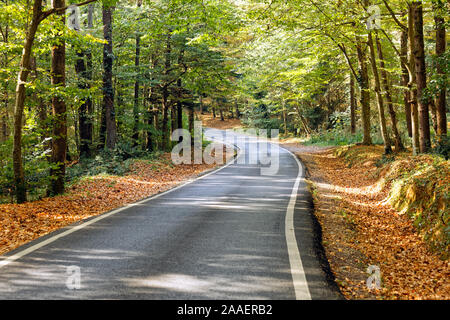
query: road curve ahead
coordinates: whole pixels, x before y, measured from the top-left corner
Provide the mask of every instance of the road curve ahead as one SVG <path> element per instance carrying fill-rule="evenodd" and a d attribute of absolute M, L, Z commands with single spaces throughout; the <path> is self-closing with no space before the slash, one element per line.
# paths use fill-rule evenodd
<path fill-rule="evenodd" d="M 240 158 L 235 163 L 182 187 L 161 195 L 74 225 L 41 238 L 1 257 L 0 264 L 0 299 L 226 299 L 335 299 L 340 297 L 328 284 L 315 250 L 314 224 L 311 218 L 311 202 L 304 180 L 301 166 L 293 155 L 276 145 L 272 145 L 271 151 L 279 154 L 279 169 L 275 174 L 261 175 L 261 164 L 248 160 L 264 148 L 254 148 L 259 142 L 240 134 L 234 133 L 226 136 L 227 142 L 237 145 L 241 150 Z M 206 134 L 219 140 L 224 138 L 221 131 L 210 129 Z"/>

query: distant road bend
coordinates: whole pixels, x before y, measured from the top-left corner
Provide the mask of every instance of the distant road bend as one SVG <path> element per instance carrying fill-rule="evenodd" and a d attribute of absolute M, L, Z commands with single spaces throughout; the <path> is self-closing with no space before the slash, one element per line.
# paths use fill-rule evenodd
<path fill-rule="evenodd" d="M 311 216 L 311 200 L 303 178 L 304 170 L 294 155 L 273 143 L 279 154 L 279 171 L 274 175 L 261 175 L 261 164 L 243 164 L 238 161 L 188 184 L 157 196 L 76 224 L 36 240 L 1 257 L 0 264 L 0 299 L 244 299 L 338 299 L 339 295 L 328 283 L 316 253 L 314 226 Z M 255 141 L 235 132 L 228 142 L 236 144 L 241 150 L 241 157 L 248 157 L 250 152 L 261 152 L 260 148 L 249 148 Z M 217 129 L 207 129 L 206 134 L 217 139 L 222 134 Z"/>

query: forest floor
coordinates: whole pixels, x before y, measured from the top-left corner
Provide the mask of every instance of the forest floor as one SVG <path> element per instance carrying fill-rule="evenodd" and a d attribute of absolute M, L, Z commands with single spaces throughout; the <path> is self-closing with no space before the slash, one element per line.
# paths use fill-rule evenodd
<path fill-rule="evenodd" d="M 203 123 L 203 127 L 216 128 L 214 129 L 226 130 L 237 129 L 242 128 L 242 124 L 240 120 L 238 119 L 226 119 L 223 121 L 220 120 L 220 117 L 216 117 L 214 118 L 212 114 L 206 113 L 202 114 L 198 113 L 197 116 L 202 122 Z"/>
<path fill-rule="evenodd" d="M 336 154 L 336 148 L 329 148 L 305 146 L 289 140 L 283 145 L 297 154 L 307 168 L 307 178 L 313 194 L 316 216 L 322 227 L 322 242 L 333 273 L 337 283 L 346 299 L 450 299 L 450 263 L 432 251 L 414 227 L 411 218 L 394 209 L 387 200 L 389 196 L 389 184 L 382 185 L 378 182 L 384 177 L 378 164 L 384 152 L 382 146 L 350 146 L 353 152 L 360 155 L 364 160 L 350 166 L 343 158 Z M 371 265 L 380 268 L 381 288 L 369 290 L 366 284 L 367 279 L 371 276 L 366 268 Z"/>
<path fill-rule="evenodd" d="M 169 152 L 154 160 L 137 160 L 133 161 L 128 172 L 122 176 L 108 175 L 102 174 L 83 178 L 68 189 L 64 195 L 39 200 L 22 204 L 0 204 L 0 255 L 8 252 L 30 241 L 71 224 L 141 200 L 151 196 L 168 190 L 216 168 L 214 164 L 173 165 Z"/>

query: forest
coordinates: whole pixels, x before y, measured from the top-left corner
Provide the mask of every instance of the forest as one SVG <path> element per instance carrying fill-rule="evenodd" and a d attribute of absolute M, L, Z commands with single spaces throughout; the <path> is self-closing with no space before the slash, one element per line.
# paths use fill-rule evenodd
<path fill-rule="evenodd" d="M 314 141 L 342 139 L 339 143 L 383 144 L 386 154 L 410 149 L 413 154 L 436 152 L 448 157 L 447 119 L 449 52 L 447 48 L 448 3 L 444 1 L 334 1 L 320 2 L 312 0 L 274 1 L 194 1 L 172 0 L 148 1 L 89 1 L 82 2 L 1 0 L 0 5 L 1 56 L 0 127 L 0 191 L 5 200 L 13 196 L 18 204 L 39 196 L 63 194 L 68 179 L 66 167 L 71 163 L 100 157 L 106 161 L 116 155 L 137 158 L 140 154 L 171 150 L 170 132 L 177 128 L 192 128 L 196 113 L 211 112 L 222 119 L 240 117 L 248 126 L 279 130 L 285 135 L 306 136 Z"/>
<path fill-rule="evenodd" d="M 243 272 L 240 259 L 256 270 L 278 271 L 272 264 L 277 261 L 283 271 L 294 265 L 287 255 L 277 256 L 284 248 L 296 219 L 287 217 L 308 211 L 294 201 L 312 201 L 315 228 L 298 243 L 313 236 L 321 251 L 316 255 L 330 267 L 328 276 L 346 299 L 449 299 L 450 216 L 448 211 L 450 137 L 448 132 L 450 51 L 448 45 L 450 2 L 443 0 L 81 0 L 0 0 L 0 255 L 61 228 L 96 216 L 110 227 L 108 232 L 90 231 L 95 243 L 111 243 L 111 248 L 97 248 L 100 256 L 108 254 L 146 256 L 152 244 L 164 257 L 172 256 L 174 243 L 187 243 L 182 253 L 193 250 L 196 239 L 202 239 L 196 263 L 208 260 L 208 266 L 227 265 L 233 277 Z M 281 153 L 284 163 L 279 176 L 254 178 L 253 167 L 209 164 L 174 164 L 169 155 L 184 138 L 173 139 L 173 131 L 183 128 L 193 135 L 196 121 L 202 121 L 205 131 L 201 145 L 206 149 L 212 142 L 205 132 L 211 128 L 262 131 L 273 129 L 280 131 L 275 143 L 291 152 Z M 191 264 L 160 277 L 179 294 L 193 284 L 195 295 L 209 299 L 208 282 L 224 274 L 214 273 L 206 280 L 188 273 Z M 214 287 L 217 297 L 229 298 L 234 291 L 249 294 L 251 288 L 271 287 L 256 297 L 273 298 L 281 276 L 266 283 L 252 273 L 246 279 L 257 279 L 248 285 L 233 278 L 222 283 L 234 287 L 225 293 Z M 383 281 L 375 290 L 366 281 L 368 270 L 376 270 Z M 185 188 L 185 198 L 172 191 L 205 173 L 208 178 Z M 126 211 L 130 220 L 113 223 L 111 210 Z M 295 298 L 323 298 L 310 294 L 307 283 Z M 153 295 L 148 287 L 139 291 L 134 287 L 123 292 Z M 136 201 L 149 201 L 155 206 L 145 211 Z M 286 242 L 276 242 L 284 223 Z M 16 256 L 0 261 L 0 269 L 12 262 Z M 99 290 L 99 298 L 120 292 Z M 216 169 L 240 174 L 214 175 Z M 77 245 L 68 235 L 65 246 Z M 179 265 L 162 263 L 168 270 Z M 159 242 L 150 242 L 150 232 Z M 155 194 L 162 202 L 151 202 Z M 206 255 L 217 251 L 219 258 Z M 235 253 L 226 251 L 235 244 Z"/>

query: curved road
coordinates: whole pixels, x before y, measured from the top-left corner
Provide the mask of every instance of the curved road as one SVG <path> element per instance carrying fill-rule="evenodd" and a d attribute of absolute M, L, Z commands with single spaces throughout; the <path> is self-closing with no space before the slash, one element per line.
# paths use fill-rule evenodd
<path fill-rule="evenodd" d="M 236 144 L 242 152 L 235 162 L 196 181 L 168 192 L 72 226 L 43 237 L 1 257 L 0 264 L 0 299 L 265 299 L 339 299 L 339 294 L 328 284 L 316 253 L 314 225 L 311 216 L 311 200 L 304 181 L 301 165 L 292 154 L 276 145 L 271 146 L 272 155 L 279 154 L 279 169 L 275 174 L 265 175 L 261 173 L 262 164 L 251 160 L 265 151 L 257 140 L 235 133 L 226 135 L 226 142 Z M 221 131 L 207 129 L 207 135 L 219 140 L 224 138 Z"/>

